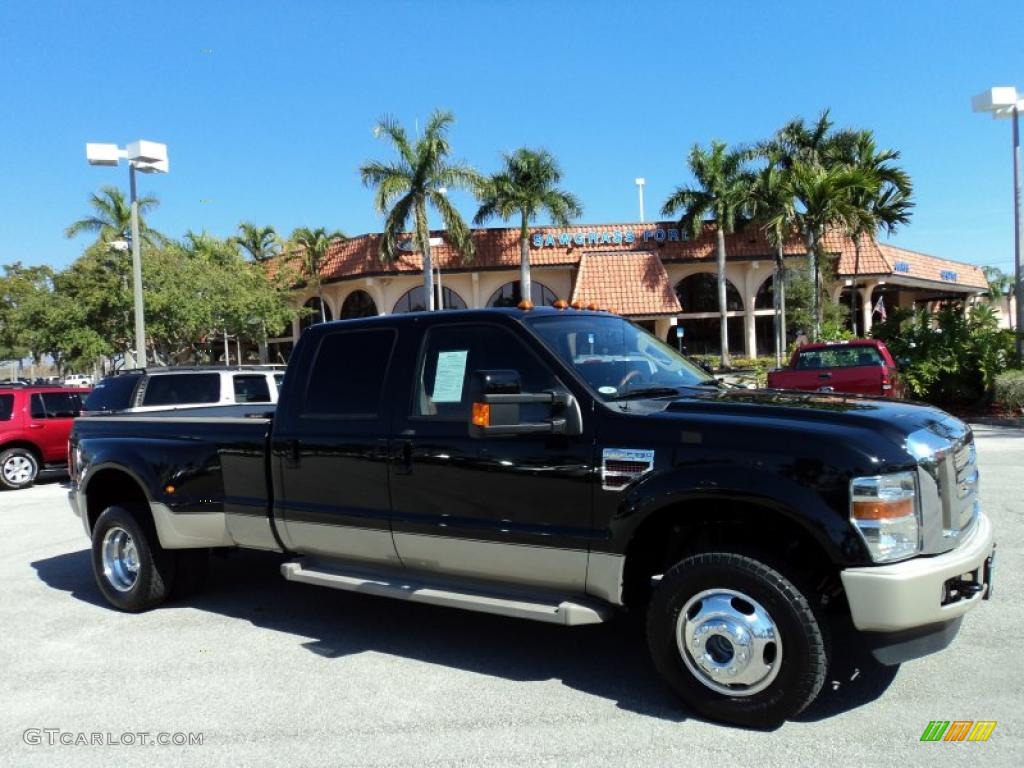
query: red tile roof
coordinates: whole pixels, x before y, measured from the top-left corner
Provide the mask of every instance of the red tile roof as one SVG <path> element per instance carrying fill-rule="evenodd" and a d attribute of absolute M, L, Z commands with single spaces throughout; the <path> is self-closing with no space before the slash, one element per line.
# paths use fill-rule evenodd
<path fill-rule="evenodd" d="M 904 276 L 943 283 L 950 283 L 985 290 L 989 287 L 983 270 L 979 266 L 947 260 L 886 244 L 879 243 L 878 248 L 892 266 L 892 275 L 897 276 Z"/>
<path fill-rule="evenodd" d="M 715 261 L 716 241 L 713 225 L 708 225 L 698 238 L 686 239 L 675 222 L 654 222 L 646 224 L 620 223 L 573 226 L 565 228 L 540 227 L 530 230 L 530 263 L 537 266 L 578 266 L 586 254 L 631 253 L 657 253 L 662 263 Z M 839 231 L 831 231 L 823 238 L 826 251 L 840 255 L 838 272 L 841 276 L 864 275 L 894 275 L 981 289 L 988 287 L 981 269 L 973 265 L 938 258 L 879 243 L 870 237 L 863 238 L 858 258 L 851 239 Z M 406 252 L 390 264 L 383 263 L 378 256 L 380 234 L 368 234 L 333 244 L 321 268 L 322 280 L 329 282 L 382 274 L 414 273 L 423 270 L 420 253 Z M 433 261 L 446 271 L 462 271 L 518 268 L 519 262 L 519 229 L 515 228 L 473 229 L 472 236 L 476 253 L 473 259 L 465 259 L 446 241 L 432 248 Z M 774 258 L 774 249 L 756 226 L 749 226 L 742 231 L 726 236 L 727 257 L 730 261 Z M 784 254 L 792 256 L 807 253 L 802 238 L 795 236 L 784 245 Z M 432 232 L 432 236 L 445 239 L 445 232 Z M 957 276 L 956 281 L 946 280 L 953 271 Z M 541 237 L 541 246 L 534 245 L 535 237 Z M 283 258 L 294 259 L 294 254 Z"/>
<path fill-rule="evenodd" d="M 663 264 L 654 252 L 587 252 L 581 256 L 571 301 L 587 305 L 594 304 L 599 308 L 630 316 L 677 315 L 682 311 L 678 300 Z"/>

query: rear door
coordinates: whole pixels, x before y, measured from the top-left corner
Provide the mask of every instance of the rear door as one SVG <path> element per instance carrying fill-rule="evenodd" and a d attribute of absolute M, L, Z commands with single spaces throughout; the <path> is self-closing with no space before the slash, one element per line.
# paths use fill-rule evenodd
<path fill-rule="evenodd" d="M 67 444 L 74 418 L 80 414 L 82 407 L 81 395 L 73 392 L 45 392 L 32 394 L 30 401 L 30 418 L 29 425 L 34 441 L 40 447 L 44 463 L 60 463 L 67 460 Z"/>
<path fill-rule="evenodd" d="M 390 529 L 390 503 L 388 491 L 387 434 L 390 407 L 383 395 L 398 331 L 378 324 L 367 327 L 331 328 L 309 339 L 300 358 L 293 360 L 290 376 L 306 376 L 289 390 L 278 411 L 272 436 L 272 458 L 275 474 L 274 515 L 286 546 L 300 553 L 378 564 L 399 564 Z"/>

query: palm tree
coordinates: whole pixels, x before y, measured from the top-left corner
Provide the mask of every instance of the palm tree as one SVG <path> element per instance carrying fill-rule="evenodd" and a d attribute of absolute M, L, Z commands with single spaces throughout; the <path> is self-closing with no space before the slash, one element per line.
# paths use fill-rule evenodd
<path fill-rule="evenodd" d="M 718 294 L 720 319 L 721 367 L 728 367 L 730 363 L 728 345 L 726 283 L 725 273 L 726 261 L 725 235 L 733 232 L 742 225 L 750 207 L 750 192 L 753 185 L 753 176 L 745 167 L 749 152 L 729 149 L 724 142 L 713 141 L 710 150 L 705 150 L 695 143 L 688 157 L 688 166 L 696 181 L 696 186 L 690 187 L 678 186 L 662 206 L 662 214 L 668 216 L 681 212 L 680 225 L 694 237 L 701 235 L 706 217 L 711 217 L 715 223 L 717 243 Z"/>
<path fill-rule="evenodd" d="M 513 153 L 503 155 L 504 168 L 485 180 L 479 193 L 481 204 L 473 223 L 480 226 L 494 216 L 506 221 L 518 213 L 520 217 L 520 243 L 521 271 L 520 288 L 521 300 L 532 305 L 529 254 L 529 222 L 545 212 L 555 226 L 567 227 L 572 219 L 582 215 L 582 206 L 574 195 L 555 186 L 561 181 L 561 172 L 554 157 L 548 151 L 520 148 Z"/>
<path fill-rule="evenodd" d="M 790 182 L 796 202 L 794 220 L 804 237 L 811 263 L 811 269 L 814 285 L 814 326 L 813 341 L 819 338 L 822 324 L 821 275 L 819 266 L 822 260 L 821 241 L 828 228 L 837 227 L 849 231 L 858 226 L 863 214 L 856 200 L 876 183 L 873 173 L 845 165 L 835 165 L 830 167 L 798 161 L 790 169 Z"/>
<path fill-rule="evenodd" d="M 119 189 L 113 186 L 103 186 L 98 193 L 91 194 L 89 203 L 94 213 L 72 223 L 65 231 L 66 238 L 72 238 L 84 232 L 98 234 L 97 243 L 107 243 L 128 237 L 131 230 L 131 206 Z M 152 196 L 137 197 L 139 216 L 139 230 L 142 241 L 152 245 L 161 244 L 164 238 L 146 225 L 144 215 L 158 206 L 159 202 L 157 198 Z"/>
<path fill-rule="evenodd" d="M 238 227 L 238 235 L 231 238 L 231 242 L 245 250 L 253 261 L 258 262 L 266 261 L 279 253 L 281 244 L 275 230 L 272 226 L 259 227 L 252 222 L 242 221 Z"/>
<path fill-rule="evenodd" d="M 780 153 L 770 150 L 763 150 L 767 163 L 757 174 L 751 192 L 751 216 L 759 225 L 769 242 L 775 249 L 775 268 L 773 274 L 773 299 L 775 314 L 775 349 L 777 366 L 781 366 L 783 352 L 786 346 L 785 303 L 785 244 L 796 228 L 796 212 L 794 204 L 794 195 L 788 171 L 783 167 Z"/>
<path fill-rule="evenodd" d="M 856 215 L 848 224 L 848 233 L 853 241 L 855 254 L 854 276 L 859 272 L 861 241 L 864 236 L 874 236 L 879 230 L 885 230 L 887 234 L 893 234 L 899 225 L 909 223 L 910 211 L 914 206 L 912 199 L 912 184 L 907 173 L 893 163 L 900 158 L 900 152 L 893 150 L 879 151 L 870 130 L 855 132 L 849 145 L 835 145 L 836 162 L 865 173 L 867 183 L 864 187 L 851 189 L 852 201 Z M 856 329 L 856 291 L 851 291 L 851 324 Z"/>
<path fill-rule="evenodd" d="M 451 112 L 438 110 L 431 115 L 421 136 L 411 143 L 404 129 L 391 117 L 383 117 L 375 128 L 375 135 L 388 137 L 399 158 L 392 162 L 370 161 L 359 169 L 364 186 L 376 188 L 374 203 L 376 210 L 386 217 L 379 250 L 380 258 L 386 262 L 394 260 L 398 254 L 399 242 L 412 220 L 412 246 L 422 254 L 425 302 L 428 311 L 435 309 L 428 207 L 433 207 L 440 215 L 451 243 L 467 260 L 472 258 L 474 249 L 469 229 L 446 195 L 449 190 L 465 189 L 476 190 L 481 184 L 481 177 L 470 166 L 449 159 L 451 147 L 447 137 L 448 129 L 455 120 Z"/>
<path fill-rule="evenodd" d="M 302 248 L 303 269 L 307 277 L 315 283 L 320 306 L 321 322 L 326 322 L 326 316 L 323 300 L 320 270 L 331 244 L 335 241 L 344 242 L 348 238 L 340 231 L 328 232 L 324 227 L 313 229 L 306 227 L 301 227 L 294 229 L 289 239 L 291 243 Z"/>

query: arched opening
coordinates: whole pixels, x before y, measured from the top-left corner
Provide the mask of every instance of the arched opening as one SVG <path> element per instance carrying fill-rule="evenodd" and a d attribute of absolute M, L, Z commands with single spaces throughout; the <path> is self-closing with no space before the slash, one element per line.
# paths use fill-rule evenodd
<path fill-rule="evenodd" d="M 372 298 L 366 291 L 360 290 L 355 290 L 347 296 L 341 308 L 339 319 L 349 319 L 376 316 L 378 313 L 376 305 Z"/>
<path fill-rule="evenodd" d="M 516 280 L 505 284 L 495 291 L 487 302 L 486 307 L 517 307 L 522 298 L 520 287 L 520 282 Z M 531 300 L 534 306 L 552 306 L 557 299 L 555 293 L 541 283 L 531 280 Z"/>
<path fill-rule="evenodd" d="M 685 314 L 696 313 L 719 312 L 718 298 L 717 275 L 710 273 L 697 273 L 681 280 L 674 288 L 683 310 Z M 727 278 L 726 283 L 726 309 L 730 312 L 743 312 L 743 304 L 740 294 L 734 285 Z"/>
<path fill-rule="evenodd" d="M 767 309 L 774 310 L 774 289 L 775 281 L 773 277 L 768 277 L 761 285 L 755 295 L 754 306 L 755 310 Z"/>
<path fill-rule="evenodd" d="M 684 335 L 681 341 L 687 353 L 693 355 L 716 354 L 720 353 L 720 329 L 721 321 L 719 316 L 717 275 L 711 273 L 698 273 L 680 280 L 674 288 L 684 314 L 679 317 L 678 324 L 683 330 Z M 730 354 L 737 355 L 742 354 L 745 346 L 744 342 L 743 319 L 739 316 L 730 316 L 728 323 L 728 344 Z M 739 292 L 731 282 L 726 279 L 726 308 L 728 313 L 743 313 L 743 303 Z M 668 340 L 674 347 L 677 343 L 673 328 Z M 694 315 L 706 315 L 701 318 Z M 714 313 L 713 317 L 705 316 Z"/>
<path fill-rule="evenodd" d="M 299 330 L 300 334 L 312 325 L 325 321 L 332 321 L 334 318 L 330 306 L 325 302 L 321 302 L 320 297 L 313 297 L 304 303 L 303 308 L 309 310 L 309 313 L 300 318 L 299 325 Z"/>
<path fill-rule="evenodd" d="M 401 296 L 395 304 L 392 313 L 402 313 L 423 311 L 426 309 L 425 294 L 422 285 L 411 289 Z M 467 309 L 467 303 L 455 292 L 445 286 L 442 291 L 444 309 Z"/>

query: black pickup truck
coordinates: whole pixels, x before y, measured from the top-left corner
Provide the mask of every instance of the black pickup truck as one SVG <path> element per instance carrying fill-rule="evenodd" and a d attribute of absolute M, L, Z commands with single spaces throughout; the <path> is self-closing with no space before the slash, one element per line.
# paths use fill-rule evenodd
<path fill-rule="evenodd" d="M 895 664 L 948 646 L 964 615 L 990 594 L 994 543 L 992 526 L 979 506 L 974 438 L 967 425 L 939 410 L 922 405 L 827 394 L 725 389 L 663 343 L 628 321 L 608 313 L 549 309 L 420 313 L 327 323 L 306 330 L 295 349 L 277 406 L 244 406 L 78 419 L 70 442 L 71 502 L 92 541 L 94 574 L 106 599 L 121 610 L 141 611 L 199 588 L 210 548 L 243 547 L 285 552 L 284 578 L 327 587 L 570 625 L 602 622 L 623 611 L 645 617 L 650 653 L 659 672 L 692 709 L 708 718 L 763 727 L 801 712 L 821 690 L 830 659 L 830 626 L 846 624 L 882 663 Z"/>

